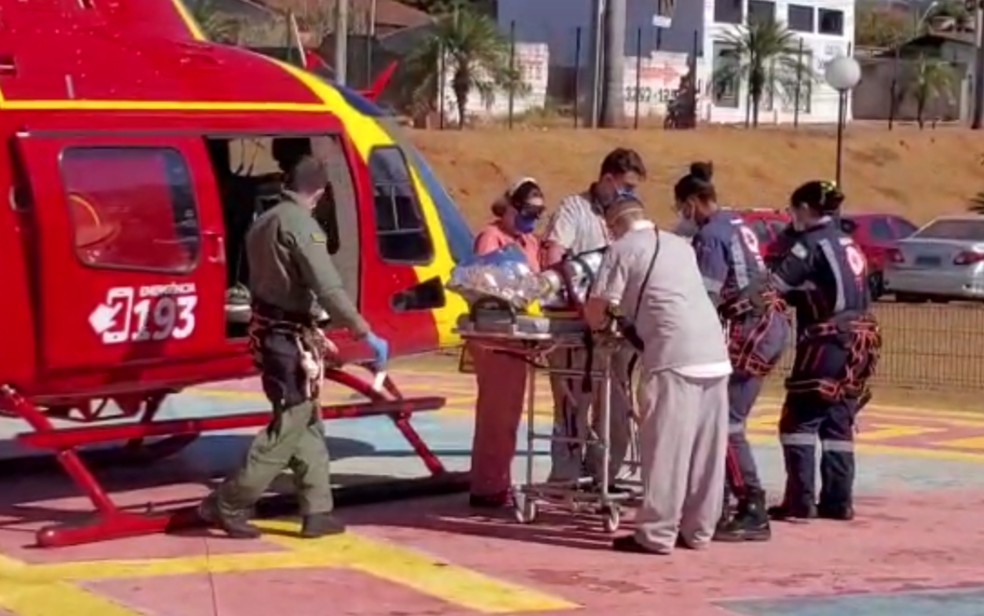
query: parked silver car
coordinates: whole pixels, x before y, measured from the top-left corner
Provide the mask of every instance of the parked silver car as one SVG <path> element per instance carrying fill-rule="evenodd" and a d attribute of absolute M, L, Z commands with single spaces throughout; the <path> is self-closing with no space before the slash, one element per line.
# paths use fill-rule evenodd
<path fill-rule="evenodd" d="M 913 301 L 984 300 L 984 216 L 972 215 L 940 216 L 907 238 L 899 240 L 889 252 L 884 274 L 885 293 L 895 295 L 897 301 Z"/>

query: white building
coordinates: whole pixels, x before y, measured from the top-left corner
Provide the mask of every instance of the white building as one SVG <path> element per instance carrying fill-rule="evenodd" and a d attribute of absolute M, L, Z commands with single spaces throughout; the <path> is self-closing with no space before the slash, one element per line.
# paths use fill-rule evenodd
<path fill-rule="evenodd" d="M 728 60 L 729 48 L 723 41 L 725 33 L 757 19 L 775 19 L 782 22 L 803 41 L 804 63 L 812 67 L 816 81 L 805 78 L 800 89 L 800 121 L 804 123 L 834 123 L 837 117 L 837 94 L 822 81 L 825 63 L 836 56 L 849 53 L 854 41 L 854 0 L 676 0 L 671 11 L 669 27 L 661 28 L 654 25 L 659 0 L 627 0 L 626 56 L 636 56 L 639 47 L 646 58 L 655 50 L 690 53 L 697 47 L 697 74 L 702 95 L 698 112 L 703 121 L 729 123 L 745 121 L 747 101 L 747 81 L 732 85 L 714 84 L 711 76 Z M 498 22 L 506 32 L 514 21 L 517 41 L 547 43 L 553 66 L 575 67 L 578 29 L 581 40 L 579 66 L 589 66 L 592 55 L 591 38 L 595 0 L 498 0 Z M 760 123 L 791 122 L 794 116 L 795 89 L 777 87 L 777 91 L 764 97 L 760 104 Z"/>

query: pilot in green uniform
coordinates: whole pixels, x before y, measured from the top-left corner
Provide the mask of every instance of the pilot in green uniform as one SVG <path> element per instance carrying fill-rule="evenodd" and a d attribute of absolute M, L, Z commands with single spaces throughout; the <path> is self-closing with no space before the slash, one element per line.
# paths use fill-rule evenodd
<path fill-rule="evenodd" d="M 248 521 L 251 508 L 285 467 L 292 470 L 300 496 L 303 519 L 302 536 L 315 537 L 343 532 L 345 527 L 331 515 L 333 504 L 329 472 L 329 456 L 325 441 L 319 401 L 325 354 L 332 346 L 317 327 L 314 315 L 320 305 L 334 322 L 344 325 L 358 338 L 365 339 L 375 354 L 373 369 L 381 370 L 387 358 L 388 344 L 372 332 L 345 291 L 327 250 L 327 238 L 311 213 L 327 186 L 327 174 L 321 161 L 306 155 L 289 171 L 282 202 L 256 219 L 246 237 L 247 258 L 250 264 L 250 288 L 253 297 L 250 330 L 250 351 L 261 374 L 264 392 L 273 406 L 273 420 L 254 438 L 242 467 L 203 501 L 198 511 L 203 520 L 237 538 L 256 538 L 261 532 Z"/>

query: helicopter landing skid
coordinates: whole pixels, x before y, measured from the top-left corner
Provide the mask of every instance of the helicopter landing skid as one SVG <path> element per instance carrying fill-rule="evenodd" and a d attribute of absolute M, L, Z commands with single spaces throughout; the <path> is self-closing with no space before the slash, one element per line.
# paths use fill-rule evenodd
<path fill-rule="evenodd" d="M 79 455 L 77 448 L 81 446 L 125 440 L 128 446 L 183 446 L 204 432 L 265 426 L 269 420 L 269 413 L 261 412 L 202 418 L 154 421 L 152 412 L 146 413 L 138 423 L 68 428 L 55 428 L 48 417 L 36 405 L 7 385 L 0 389 L 0 412 L 23 419 L 34 430 L 17 436 L 18 442 L 37 448 L 54 451 L 58 462 L 76 485 L 91 501 L 95 509 L 95 520 L 79 526 L 60 525 L 48 526 L 37 531 L 36 538 L 38 547 L 60 547 L 172 531 L 201 523 L 193 507 L 155 512 L 151 503 L 146 513 L 136 513 L 122 509 L 116 505 Z M 439 410 L 446 402 L 440 397 L 404 398 L 390 378 L 384 382 L 385 393 L 374 389 L 371 384 L 356 376 L 339 370 L 326 370 L 325 379 L 338 383 L 368 398 L 369 402 L 326 406 L 322 408 L 323 419 L 329 420 L 387 415 L 406 439 L 433 477 L 444 475 L 446 470 L 438 457 L 433 453 L 410 423 L 410 416 L 416 412 Z M 166 437 L 149 445 L 143 445 L 143 438 Z"/>

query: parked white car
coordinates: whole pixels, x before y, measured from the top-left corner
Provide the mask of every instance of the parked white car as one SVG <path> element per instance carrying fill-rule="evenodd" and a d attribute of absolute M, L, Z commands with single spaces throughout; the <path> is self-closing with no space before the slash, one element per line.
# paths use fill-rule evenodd
<path fill-rule="evenodd" d="M 984 216 L 974 215 L 940 216 L 907 238 L 899 240 L 889 252 L 884 274 L 884 284 L 886 293 L 895 295 L 897 301 L 917 301 L 984 300 Z"/>

